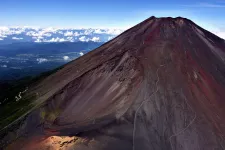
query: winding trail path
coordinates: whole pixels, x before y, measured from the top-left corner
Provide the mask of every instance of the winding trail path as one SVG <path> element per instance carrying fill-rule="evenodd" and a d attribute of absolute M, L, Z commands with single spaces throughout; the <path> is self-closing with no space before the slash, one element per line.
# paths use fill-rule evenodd
<path fill-rule="evenodd" d="M 136 124 L 137 116 L 140 109 L 146 102 L 153 101 L 151 100 L 146 100 L 142 101 L 142 102 L 137 109 L 135 113 L 134 121 L 133 136 L 133 145 L 132 149 L 135 150 L 135 138 Z M 165 64 L 161 65 L 160 64 L 159 68 L 157 68 L 156 74 L 157 78 L 156 85 L 155 83 L 156 90 L 151 94 L 149 98 L 150 98 L 155 94 L 158 92 L 159 88 L 158 87 L 159 77 L 158 72 L 159 74 L 159 69 L 165 66 Z"/>

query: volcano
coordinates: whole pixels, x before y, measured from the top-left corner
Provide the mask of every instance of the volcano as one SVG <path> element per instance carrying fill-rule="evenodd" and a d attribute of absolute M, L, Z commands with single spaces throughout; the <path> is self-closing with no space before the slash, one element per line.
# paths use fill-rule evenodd
<path fill-rule="evenodd" d="M 214 149 L 221 150 L 225 148 L 225 47 L 225 41 L 200 27 L 190 20 L 181 17 L 173 18 L 159 18 L 151 17 L 126 31 L 111 41 L 56 70 L 28 84 L 19 90 L 11 99 L 16 107 L 10 107 L 15 110 L 10 114 L 6 110 L 10 105 L 2 105 L 1 116 L 4 112 L 5 118 L 1 117 L 1 147 L 5 149 L 46 150 L 60 149 L 67 150 L 190 150 L 210 150 Z"/>

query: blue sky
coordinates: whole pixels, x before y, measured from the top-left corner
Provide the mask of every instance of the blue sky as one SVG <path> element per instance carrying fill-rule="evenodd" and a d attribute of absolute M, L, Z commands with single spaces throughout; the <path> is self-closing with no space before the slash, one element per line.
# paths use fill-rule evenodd
<path fill-rule="evenodd" d="M 173 0 L 175 1 L 161 0 L 152 1 L 148 0 L 79 0 L 0 0 L 0 26 L 34 26 L 47 27 L 51 26 L 54 27 L 82 27 L 86 28 L 89 27 L 96 28 L 100 27 L 109 28 L 128 28 L 153 15 L 157 17 L 166 16 L 173 16 L 171 17 L 181 16 L 189 18 L 205 28 L 211 30 L 225 31 L 225 0 L 212 1 L 212 0 L 199 1 L 193 0 L 185 1 Z"/>

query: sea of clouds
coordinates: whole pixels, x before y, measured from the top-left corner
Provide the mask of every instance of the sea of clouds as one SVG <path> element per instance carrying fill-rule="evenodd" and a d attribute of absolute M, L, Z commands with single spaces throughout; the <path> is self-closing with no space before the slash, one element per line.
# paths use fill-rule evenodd
<path fill-rule="evenodd" d="M 85 29 L 65 28 L 55 28 L 49 27 L 51 28 L 20 27 L 0 27 L 0 42 L 12 43 L 15 42 L 74 42 L 78 41 L 87 42 L 91 41 L 96 42 L 106 42 L 110 40 L 124 31 L 125 30 L 119 29 L 91 29 L 93 28 Z"/>

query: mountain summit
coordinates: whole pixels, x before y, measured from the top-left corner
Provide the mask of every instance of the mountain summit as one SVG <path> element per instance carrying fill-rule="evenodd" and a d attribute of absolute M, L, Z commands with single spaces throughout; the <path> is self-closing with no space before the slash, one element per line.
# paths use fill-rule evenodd
<path fill-rule="evenodd" d="M 151 17 L 126 31 L 114 39 L 91 52 L 71 62 L 47 76 L 33 82 L 17 93 L 17 102 L 30 101 L 18 110 L 21 115 L 15 117 L 15 112 L 11 114 L 4 113 L 14 119 L 3 124 L 1 119 L 2 131 L 1 146 L 10 149 L 38 149 L 94 150 L 200 150 L 225 149 L 224 137 L 225 131 L 225 41 L 200 27 L 191 21 L 182 17 L 172 18 L 159 18 Z"/>

